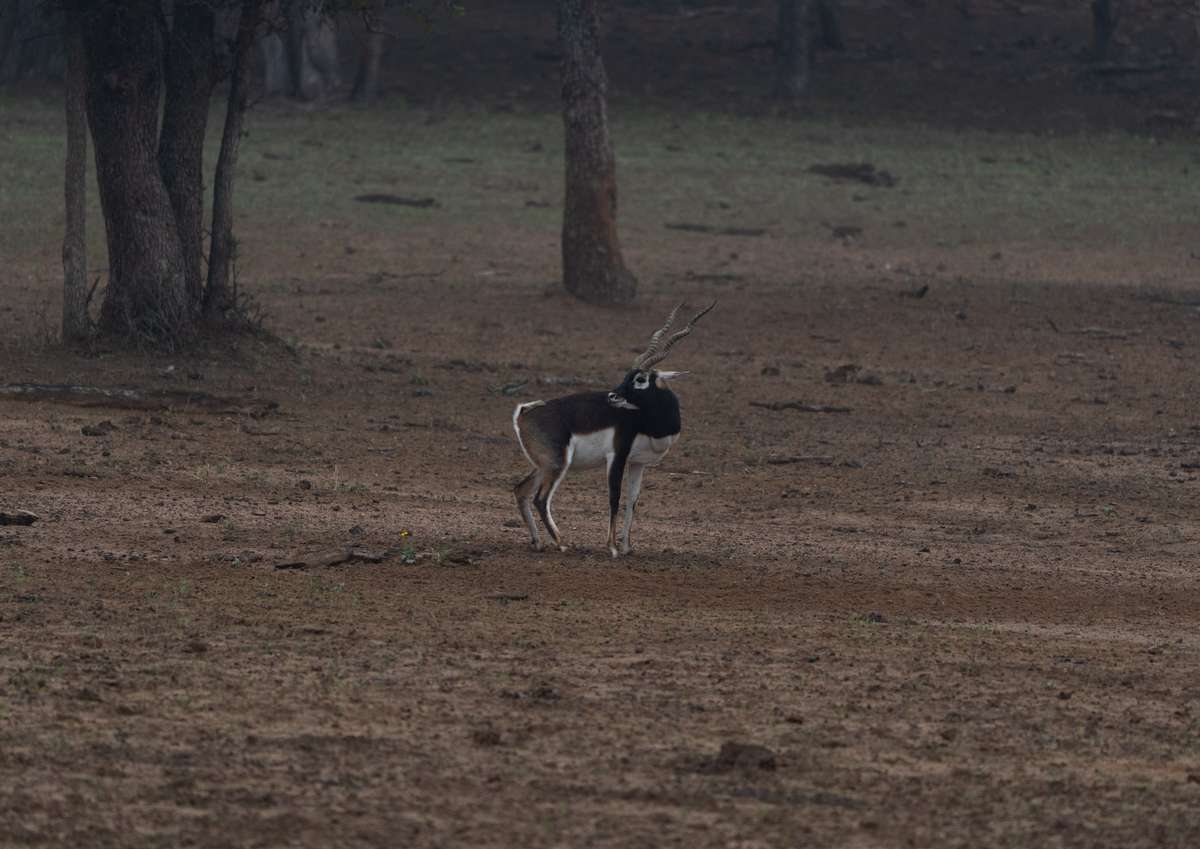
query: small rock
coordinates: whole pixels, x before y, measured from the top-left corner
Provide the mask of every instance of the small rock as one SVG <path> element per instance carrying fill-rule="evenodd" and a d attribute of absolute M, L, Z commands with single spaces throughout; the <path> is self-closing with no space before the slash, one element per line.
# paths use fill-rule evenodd
<path fill-rule="evenodd" d="M 472 730 L 471 735 L 471 739 L 477 745 L 485 747 L 492 747 L 501 745 L 502 741 L 501 735 L 494 729 L 488 728 Z"/>
<path fill-rule="evenodd" d="M 85 436 L 94 437 L 99 437 L 104 436 L 118 428 L 109 420 L 105 420 L 93 425 L 86 425 L 81 428 L 81 434 Z"/>
<path fill-rule="evenodd" d="M 216 524 L 227 518 L 224 514 L 215 513 L 206 515 L 201 518 L 201 523 Z"/>
<path fill-rule="evenodd" d="M 764 746 L 735 742 L 725 742 L 716 757 L 703 764 L 701 771 L 717 773 L 723 773 L 741 769 L 746 770 L 756 770 L 773 771 L 778 767 L 775 753 Z"/>
<path fill-rule="evenodd" d="M 846 384 L 852 381 L 857 373 L 861 368 L 859 365 L 850 363 L 841 365 L 827 372 L 824 378 L 827 383 L 835 385 L 841 385 Z"/>
<path fill-rule="evenodd" d="M 184 646 L 183 651 L 190 654 L 199 654 L 207 652 L 209 646 L 201 640 L 191 640 Z"/>
<path fill-rule="evenodd" d="M 883 614 L 876 612 L 869 612 L 862 617 L 865 622 L 877 624 L 886 623 L 887 621 Z"/>

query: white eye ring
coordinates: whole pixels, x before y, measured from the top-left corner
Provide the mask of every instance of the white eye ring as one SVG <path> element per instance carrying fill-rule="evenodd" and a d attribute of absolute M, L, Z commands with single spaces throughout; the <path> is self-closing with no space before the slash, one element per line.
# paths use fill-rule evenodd
<path fill-rule="evenodd" d="M 648 387 L 650 382 L 649 376 L 644 374 L 638 374 L 634 380 L 634 387 L 638 389 L 643 389 Z"/>

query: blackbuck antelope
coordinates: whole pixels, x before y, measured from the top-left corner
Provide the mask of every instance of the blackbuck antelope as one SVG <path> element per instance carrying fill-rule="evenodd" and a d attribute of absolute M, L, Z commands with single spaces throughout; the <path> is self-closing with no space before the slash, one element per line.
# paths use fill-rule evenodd
<path fill-rule="evenodd" d="M 664 326 L 652 335 L 647 350 L 638 357 L 620 385 L 611 392 L 587 392 L 517 405 L 512 419 L 520 446 L 534 469 L 514 487 L 518 507 L 536 550 L 542 548 L 531 507 L 535 505 L 548 533 L 560 550 L 567 550 L 551 512 L 551 501 L 569 469 L 607 466 L 610 514 L 607 544 L 612 557 L 618 556 L 617 527 L 622 481 L 628 466 L 624 533 L 621 538 L 620 553 L 628 554 L 634 513 L 645 467 L 661 462 L 682 431 L 678 398 L 666 384 L 687 372 L 661 371 L 654 369 L 680 340 L 689 335 L 697 322 L 715 306 L 715 302 L 695 315 L 684 328 L 664 339 L 683 303 L 673 309 Z"/>

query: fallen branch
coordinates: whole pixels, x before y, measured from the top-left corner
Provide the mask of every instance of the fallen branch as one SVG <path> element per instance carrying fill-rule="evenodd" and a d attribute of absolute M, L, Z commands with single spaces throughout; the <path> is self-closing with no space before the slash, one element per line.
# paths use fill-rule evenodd
<path fill-rule="evenodd" d="M 213 413 L 244 413 L 259 418 L 279 408 L 278 403 L 272 400 L 227 398 L 193 390 L 149 390 L 108 388 L 84 385 L 19 383 L 0 385 L 0 400 L 6 400 L 59 403 L 85 407 L 106 407 L 122 409 L 165 410 L 177 407 L 197 408 Z"/>
<path fill-rule="evenodd" d="M 898 181 L 893 175 L 886 171 L 877 169 L 873 164 L 866 162 L 857 163 L 840 163 L 818 164 L 810 166 L 807 170 L 812 173 L 840 181 L 846 180 L 859 182 L 867 185 L 887 188 L 894 187 Z"/>
<path fill-rule="evenodd" d="M 794 410 L 813 413 L 852 413 L 852 408 L 842 406 L 819 404 L 810 404 L 799 401 L 767 402 L 751 401 L 749 405 L 775 411 Z"/>
<path fill-rule="evenodd" d="M 382 563 L 391 552 L 374 552 L 351 547 L 346 547 L 295 558 L 275 564 L 274 569 L 279 570 L 302 570 L 310 568 L 319 568 L 355 562 Z"/>
<path fill-rule="evenodd" d="M 808 456 L 793 456 L 785 457 L 767 458 L 765 462 L 769 465 L 788 465 L 809 462 L 813 462 L 827 465 L 833 463 L 833 458 L 828 456 L 816 455 Z"/>
<path fill-rule="evenodd" d="M 431 208 L 438 205 L 436 200 L 431 197 L 413 198 L 383 193 L 371 193 L 355 196 L 354 201 L 366 203 L 377 203 L 404 206 L 416 208 Z"/>
<path fill-rule="evenodd" d="M 718 235 L 752 237 L 764 236 L 767 232 L 765 228 L 718 227 L 702 224 L 681 222 L 679 223 L 667 223 L 663 225 L 668 229 L 697 233 L 708 233 Z"/>

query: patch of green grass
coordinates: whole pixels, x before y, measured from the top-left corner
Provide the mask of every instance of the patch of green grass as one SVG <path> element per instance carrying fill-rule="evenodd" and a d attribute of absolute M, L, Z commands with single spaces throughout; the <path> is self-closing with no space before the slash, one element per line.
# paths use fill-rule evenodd
<path fill-rule="evenodd" d="M 618 158 L 622 237 L 633 250 L 653 253 L 671 244 L 681 251 L 718 250 L 711 238 L 664 229 L 671 222 L 766 228 L 780 251 L 803 243 L 829 245 L 828 223 L 862 226 L 871 249 L 901 251 L 971 246 L 1017 254 L 1039 247 L 1061 251 L 1181 252 L 1192 241 L 1191 227 L 1200 212 L 1200 160 L 1189 140 L 1161 142 L 1122 134 L 1047 136 L 860 122 L 856 119 L 752 117 L 702 112 L 667 112 L 622 105 L 613 109 L 612 130 Z M 476 265 L 455 267 L 451 254 L 473 255 L 479 265 L 519 260 L 539 271 L 523 285 L 540 286 L 557 275 L 563 172 L 561 119 L 555 112 L 495 113 L 463 106 L 432 115 L 396 101 L 367 110 L 336 105 L 315 112 L 264 106 L 251 112 L 239 160 L 236 211 L 248 285 L 286 297 L 288 275 L 347 274 L 350 242 L 360 267 L 386 267 L 420 244 L 423 262 L 454 268 L 443 280 L 448 291 L 478 283 Z M 61 276 L 63 122 L 60 103 L 0 92 L 0 204 L 6 223 L 0 230 L 0 252 L 7 264 L 0 286 L 38 292 Z M 899 180 L 892 189 L 835 181 L 807 171 L 815 163 L 868 161 Z M 89 265 L 96 274 L 106 266 L 103 229 L 94 184 L 89 195 Z M 362 203 L 354 198 L 370 192 L 437 200 L 431 208 Z M 208 151 L 210 176 L 219 138 L 220 110 L 215 109 Z M 764 243 L 745 238 L 748 252 Z M 434 236 L 447 248 L 428 249 Z"/>

